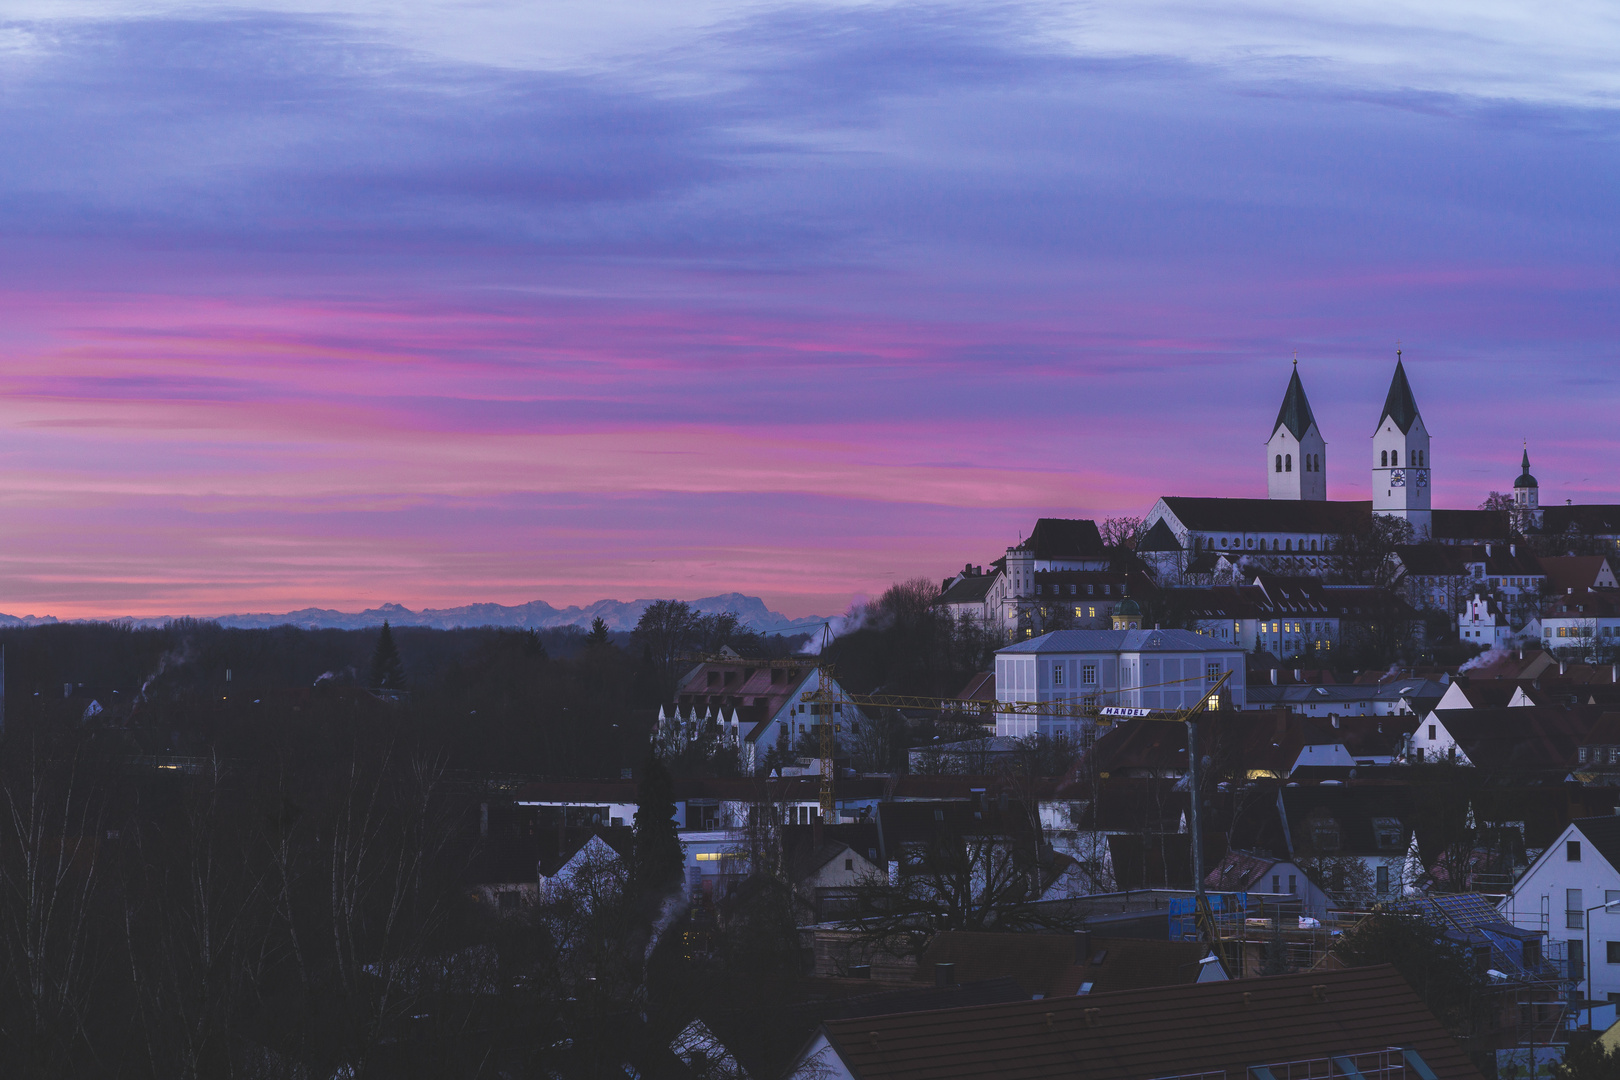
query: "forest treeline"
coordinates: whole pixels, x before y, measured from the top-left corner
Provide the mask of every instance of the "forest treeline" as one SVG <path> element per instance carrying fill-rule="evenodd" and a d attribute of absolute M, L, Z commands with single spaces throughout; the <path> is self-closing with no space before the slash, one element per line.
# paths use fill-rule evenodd
<path fill-rule="evenodd" d="M 698 999 L 771 1006 L 798 980 L 796 936 L 786 894 L 766 880 L 739 902 L 725 927 L 669 926 L 657 903 L 671 885 L 639 849 L 627 872 L 604 870 L 589 897 L 561 897 L 517 919 L 502 918 L 469 887 L 471 866 L 491 855 L 479 824 L 525 778 L 634 776 L 645 784 L 663 771 L 648 759 L 652 724 L 690 657 L 726 648 L 758 657 L 796 653 L 807 638 L 765 638 L 737 625 L 735 616 L 655 603 L 636 631 L 479 629 L 241 630 L 185 619 L 156 629 L 117 624 L 63 624 L 0 630 L 5 659 L 5 724 L 0 736 L 0 1059 L 5 1077 L 249 1077 L 261 1080 L 390 1077 L 609 1075 L 627 1060 L 657 1063 Z M 829 654 L 855 690 L 953 693 L 989 653 L 931 613 L 918 586 L 899 586 L 852 615 Z"/>

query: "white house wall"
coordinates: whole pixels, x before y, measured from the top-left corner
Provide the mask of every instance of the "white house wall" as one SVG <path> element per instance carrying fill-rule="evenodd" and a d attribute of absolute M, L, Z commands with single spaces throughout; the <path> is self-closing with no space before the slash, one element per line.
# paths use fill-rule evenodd
<path fill-rule="evenodd" d="M 1620 942 L 1620 913 L 1591 912 L 1588 918 L 1584 909 L 1620 898 L 1620 874 L 1574 826 L 1570 825 L 1526 872 L 1499 906 L 1501 913 L 1515 926 L 1545 934 L 1548 939 L 1547 956 L 1557 955 L 1551 944 L 1557 941 L 1584 956 L 1587 948 L 1588 929 L 1568 926 L 1568 889 L 1581 890 L 1582 921 L 1590 921 L 1591 998 L 1602 1001 L 1620 993 L 1620 964 L 1607 963 L 1607 941 Z M 1577 840 L 1581 843 L 1581 861 L 1567 861 L 1566 841 Z"/>

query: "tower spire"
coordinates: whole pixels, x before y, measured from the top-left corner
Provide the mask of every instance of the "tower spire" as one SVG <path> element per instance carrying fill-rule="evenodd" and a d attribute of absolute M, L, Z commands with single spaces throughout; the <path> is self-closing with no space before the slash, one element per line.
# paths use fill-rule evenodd
<path fill-rule="evenodd" d="M 1397 349 L 1397 364 L 1382 412 L 1379 417 L 1379 426 L 1387 418 L 1393 420 L 1403 434 L 1409 432 L 1413 423 L 1420 415 L 1401 358 L 1401 350 Z"/>

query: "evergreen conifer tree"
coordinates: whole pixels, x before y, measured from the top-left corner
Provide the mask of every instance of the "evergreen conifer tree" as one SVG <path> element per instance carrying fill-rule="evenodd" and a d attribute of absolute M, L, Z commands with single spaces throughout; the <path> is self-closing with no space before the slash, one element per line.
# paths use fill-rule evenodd
<path fill-rule="evenodd" d="M 608 627 L 603 619 L 598 617 L 593 619 L 591 627 L 586 639 L 587 648 L 597 650 L 607 647 L 610 643 Z"/>
<path fill-rule="evenodd" d="M 672 776 L 656 755 L 651 755 L 643 769 L 637 795 L 637 809 L 634 820 L 632 867 L 635 888 L 644 893 L 659 892 L 679 880 L 684 860 L 674 821 L 675 803 Z"/>
<path fill-rule="evenodd" d="M 381 690 L 403 690 L 406 683 L 405 669 L 394 641 L 389 623 L 385 619 L 371 663 L 370 687 Z"/>

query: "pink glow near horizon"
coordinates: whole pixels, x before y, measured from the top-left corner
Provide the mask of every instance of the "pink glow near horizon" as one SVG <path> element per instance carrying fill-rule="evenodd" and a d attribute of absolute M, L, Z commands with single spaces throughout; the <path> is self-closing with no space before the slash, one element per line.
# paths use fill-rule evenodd
<path fill-rule="evenodd" d="M 112 19 L 58 32 L 60 47 L 0 68 L 17 86 L 0 115 L 0 453 L 0 612 L 77 617 L 526 602 L 753 593 L 788 615 L 832 614 L 895 580 L 992 561 L 1040 516 L 1144 515 L 1160 494 L 1264 495 L 1261 455 L 1294 352 L 1327 441 L 1330 496 L 1365 498 L 1369 437 L 1400 339 L 1434 446 L 1436 505 L 1468 508 L 1511 483 L 1526 438 L 1546 501 L 1620 502 L 1620 310 L 1612 111 L 1379 92 L 1326 78 L 1309 85 L 1154 57 L 1123 66 L 1064 55 L 991 17 L 909 11 L 820 13 L 834 34 L 786 45 L 768 12 L 742 17 L 714 53 L 656 57 L 708 89 L 674 91 L 624 77 L 435 63 L 367 41 L 387 63 L 350 77 L 351 23 L 273 15 Z"/>

